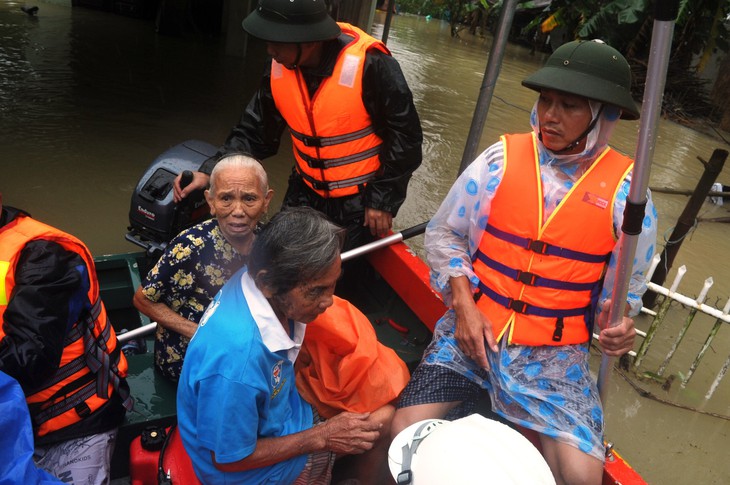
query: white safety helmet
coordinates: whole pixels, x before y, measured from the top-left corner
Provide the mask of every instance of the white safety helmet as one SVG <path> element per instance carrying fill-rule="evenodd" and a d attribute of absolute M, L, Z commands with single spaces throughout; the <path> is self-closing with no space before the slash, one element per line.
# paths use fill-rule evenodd
<path fill-rule="evenodd" d="M 519 432 L 506 425 L 478 414 L 474 414 L 454 421 L 432 420 L 420 421 L 408 427 L 398 434 L 391 444 L 388 453 L 388 460 L 391 474 L 399 485 L 450 485 L 456 483 L 476 483 L 486 481 L 502 485 L 555 485 L 555 481 L 547 464 L 537 448 Z"/>

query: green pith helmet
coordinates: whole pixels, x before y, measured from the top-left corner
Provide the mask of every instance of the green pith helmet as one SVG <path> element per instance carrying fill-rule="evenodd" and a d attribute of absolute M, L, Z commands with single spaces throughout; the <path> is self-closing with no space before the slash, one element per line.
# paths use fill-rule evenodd
<path fill-rule="evenodd" d="M 639 119 L 639 112 L 631 95 L 631 74 L 629 65 L 624 56 L 615 49 L 600 41 L 571 41 L 557 48 L 543 67 L 523 81 L 523 85 L 533 90 L 552 89 L 576 95 L 619 107 L 622 111 L 621 118 L 629 120 Z"/>
<path fill-rule="evenodd" d="M 244 30 L 253 36 L 269 42 L 294 43 L 314 42 L 328 40 L 338 37 L 342 31 L 335 21 L 328 13 L 324 0 L 259 0 L 258 7 L 244 19 L 242 23 Z"/>

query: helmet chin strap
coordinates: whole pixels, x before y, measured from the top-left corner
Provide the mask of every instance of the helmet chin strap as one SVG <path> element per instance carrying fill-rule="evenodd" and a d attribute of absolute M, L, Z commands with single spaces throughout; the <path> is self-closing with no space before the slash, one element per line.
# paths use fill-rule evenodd
<path fill-rule="evenodd" d="M 293 64 L 292 70 L 298 68 L 299 62 L 301 61 L 302 51 L 301 43 L 296 43 L 297 49 L 297 55 Z"/>
<path fill-rule="evenodd" d="M 580 144 L 581 141 L 587 137 L 587 136 L 593 129 L 599 120 L 605 105 L 606 104 L 602 104 L 598 112 L 587 128 L 572 142 L 563 148 L 559 150 L 550 150 L 556 154 L 562 154 L 566 152 L 571 150 Z M 542 143 L 542 136 L 541 132 L 537 135 Z"/>

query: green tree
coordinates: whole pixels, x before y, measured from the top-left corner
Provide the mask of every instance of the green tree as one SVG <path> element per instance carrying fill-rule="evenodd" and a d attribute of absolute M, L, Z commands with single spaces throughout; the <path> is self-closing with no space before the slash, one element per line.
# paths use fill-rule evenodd
<path fill-rule="evenodd" d="M 708 113 L 713 110 L 707 98 L 703 83 L 697 75 L 705 68 L 713 54 L 728 51 L 728 31 L 725 23 L 730 11 L 730 0 L 681 0 L 675 26 L 671 52 L 671 63 L 666 88 L 665 108 L 681 111 L 689 118 Z M 573 0 L 554 0 L 531 24 L 532 28 L 538 28 L 549 18 L 551 27 L 557 25 L 569 31 L 572 39 L 602 39 L 623 53 L 631 64 L 635 75 L 635 94 L 642 95 L 654 17 L 655 2 L 664 0 L 611 0 L 603 1 Z M 712 92 L 716 107 L 719 103 L 723 111 L 730 111 L 730 77 L 722 72 L 730 72 L 730 68 L 722 71 Z M 730 128 L 730 112 L 724 115 Z"/>

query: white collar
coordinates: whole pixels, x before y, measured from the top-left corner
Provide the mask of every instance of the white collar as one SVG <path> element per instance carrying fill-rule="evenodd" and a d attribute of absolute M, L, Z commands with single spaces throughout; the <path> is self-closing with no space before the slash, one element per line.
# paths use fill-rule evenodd
<path fill-rule="evenodd" d="M 277 317 L 268 301 L 257 287 L 247 271 L 242 274 L 241 281 L 242 290 L 252 315 L 259 329 L 264 344 L 272 353 L 287 349 L 289 361 L 294 362 L 298 355 L 305 334 L 306 324 L 299 322 L 294 322 L 294 334 L 292 339 Z"/>

